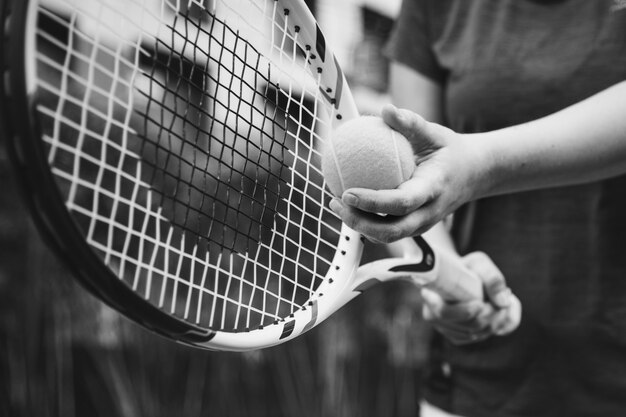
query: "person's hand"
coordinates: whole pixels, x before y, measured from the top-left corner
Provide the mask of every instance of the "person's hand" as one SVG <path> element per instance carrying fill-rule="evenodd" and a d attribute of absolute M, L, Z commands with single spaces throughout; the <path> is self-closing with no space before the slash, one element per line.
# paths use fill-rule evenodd
<path fill-rule="evenodd" d="M 375 242 L 388 243 L 406 237 L 420 235 L 451 213 L 462 204 L 476 197 L 482 180 L 483 168 L 483 159 L 468 143 L 467 138 L 440 125 L 428 122 L 415 113 L 388 105 L 382 110 L 382 118 L 389 126 L 404 135 L 413 145 L 416 156 L 416 168 L 411 178 L 394 190 L 375 190 L 356 188 L 346 190 L 341 198 L 332 200 L 330 206 L 342 219 L 346 224 Z"/>
<path fill-rule="evenodd" d="M 504 277 L 501 272 L 487 255 L 481 252 L 474 252 L 467 255 L 463 258 L 464 264 L 483 280 L 486 299 L 453 304 L 447 303 L 436 293 L 426 288 L 422 290 L 424 319 L 454 344 L 461 345 L 482 341 L 494 335 L 505 335 L 511 333 L 519 326 L 521 319 L 521 304 L 519 300 L 507 286 Z"/>

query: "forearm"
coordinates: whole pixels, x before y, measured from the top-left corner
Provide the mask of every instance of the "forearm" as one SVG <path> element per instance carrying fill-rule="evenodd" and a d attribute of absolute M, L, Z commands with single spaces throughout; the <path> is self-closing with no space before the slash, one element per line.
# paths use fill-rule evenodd
<path fill-rule="evenodd" d="M 544 118 L 521 125 L 490 132 L 463 136 L 469 146 L 477 150 L 476 155 L 481 155 L 478 164 L 482 165 L 484 180 L 477 191 L 478 197 L 525 190 L 583 183 L 607 178 L 626 173 L 626 82 L 622 82 L 577 104 Z"/>

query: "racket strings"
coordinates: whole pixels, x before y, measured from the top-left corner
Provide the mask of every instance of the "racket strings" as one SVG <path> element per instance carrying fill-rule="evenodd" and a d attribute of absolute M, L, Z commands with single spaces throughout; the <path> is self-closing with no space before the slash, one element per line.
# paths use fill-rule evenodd
<path fill-rule="evenodd" d="M 185 10 L 165 0 L 152 7 L 138 0 L 125 3 L 92 1 L 99 8 L 75 7 L 70 15 L 62 17 L 41 6 L 39 13 L 54 24 L 55 31 L 41 24 L 37 31 L 38 111 L 49 162 L 67 206 L 92 248 L 115 274 L 149 302 L 171 314 L 213 330 L 240 331 L 266 326 L 291 314 L 304 306 L 326 275 L 336 248 L 341 222 L 324 207 L 328 199 L 320 169 L 319 150 L 328 120 L 328 109 L 311 74 L 307 54 L 273 0 L 221 2 L 207 11 L 199 2 L 191 2 Z M 124 15 L 126 8 L 142 8 L 143 20 L 136 22 Z M 116 31 L 110 24 L 112 14 L 125 22 L 123 30 Z"/>

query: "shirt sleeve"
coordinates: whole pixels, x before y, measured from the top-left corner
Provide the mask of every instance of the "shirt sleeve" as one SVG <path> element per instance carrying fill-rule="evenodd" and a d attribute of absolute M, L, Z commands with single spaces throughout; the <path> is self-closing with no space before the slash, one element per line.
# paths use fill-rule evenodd
<path fill-rule="evenodd" d="M 442 84 L 445 76 L 445 71 L 439 63 L 433 50 L 431 36 L 429 28 L 431 23 L 427 12 L 427 0 L 403 0 L 400 11 L 384 50 L 385 55 L 391 60 L 407 66 L 438 83 Z"/>

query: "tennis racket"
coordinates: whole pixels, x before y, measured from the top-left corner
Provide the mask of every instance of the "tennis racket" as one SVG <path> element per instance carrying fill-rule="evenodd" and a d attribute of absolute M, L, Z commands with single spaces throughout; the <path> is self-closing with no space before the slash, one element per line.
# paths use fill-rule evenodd
<path fill-rule="evenodd" d="M 4 137 L 38 225 L 54 249 L 72 267 L 81 283 L 104 301 L 143 326 L 175 340 L 208 349 L 247 350 L 279 344 L 307 331 L 373 284 L 390 279 L 409 279 L 438 291 L 445 299 L 454 301 L 483 297 L 480 281 L 461 266 L 457 258 L 440 250 L 436 253 L 421 237 L 392 244 L 397 256 L 359 266 L 364 240 L 327 208 L 330 197 L 320 170 L 320 149 L 337 125 L 358 115 L 345 78 L 311 13 L 300 0 L 5 0 L 1 3 L 3 44 L 0 66 L 3 77 L 0 101 Z"/>

